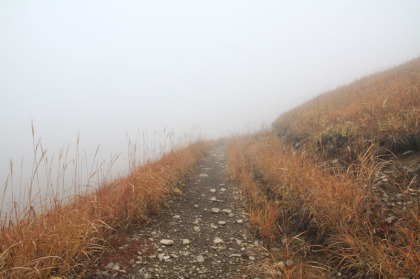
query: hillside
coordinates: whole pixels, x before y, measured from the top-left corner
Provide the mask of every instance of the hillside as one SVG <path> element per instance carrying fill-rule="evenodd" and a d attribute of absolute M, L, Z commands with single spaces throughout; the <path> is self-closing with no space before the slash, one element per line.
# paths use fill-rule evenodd
<path fill-rule="evenodd" d="M 397 67 L 365 77 L 350 84 L 325 93 L 281 115 L 273 124 L 273 131 L 288 143 L 303 144 L 309 144 L 319 149 L 324 147 L 323 153 L 338 153 L 349 155 L 362 151 L 364 147 L 374 145 L 379 154 L 402 153 L 409 150 L 415 150 L 420 151 L 420 57 Z"/>
<path fill-rule="evenodd" d="M 397 67 L 368 76 L 350 84 L 325 93 L 283 114 L 273 123 L 272 130 L 232 139 L 228 145 L 229 161 L 229 170 L 233 178 L 242 186 L 249 205 L 250 220 L 256 233 L 264 238 L 273 259 L 271 265 L 275 276 L 290 278 L 318 277 L 323 278 L 398 278 L 417 278 L 420 274 L 420 209 L 419 205 L 420 181 L 420 57 Z M 277 264 L 287 260 L 295 262 L 292 266 Z"/>

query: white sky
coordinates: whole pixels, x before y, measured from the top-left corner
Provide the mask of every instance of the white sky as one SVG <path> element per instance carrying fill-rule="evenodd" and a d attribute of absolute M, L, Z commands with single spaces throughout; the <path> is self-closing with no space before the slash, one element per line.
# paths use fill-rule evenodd
<path fill-rule="evenodd" d="M 268 125 L 280 114 L 318 94 L 349 82 L 364 75 L 396 65 L 420 55 L 420 1 L 244 1 L 215 0 L 209 1 L 121 1 L 34 1 L 0 0 L 0 170 L 4 172 L 10 157 L 21 157 L 31 151 L 31 138 L 30 123 L 34 119 L 37 134 L 47 147 L 54 149 L 73 141 L 80 132 L 82 144 L 90 148 L 102 143 L 108 153 L 126 150 L 125 132 L 134 134 L 138 129 L 152 131 L 167 128 L 178 130 L 198 124 L 208 137 L 219 137 L 264 123 Z"/>

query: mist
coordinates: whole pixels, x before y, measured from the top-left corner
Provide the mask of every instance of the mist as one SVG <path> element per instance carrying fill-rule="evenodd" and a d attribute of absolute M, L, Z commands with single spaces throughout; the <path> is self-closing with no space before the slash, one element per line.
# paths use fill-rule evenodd
<path fill-rule="evenodd" d="M 33 158 L 31 123 L 35 126 L 35 140 L 41 138 L 44 146 L 53 153 L 70 143 L 74 146 L 79 135 L 80 145 L 92 155 L 100 143 L 103 157 L 118 153 L 127 162 L 127 134 L 132 135 L 146 131 L 152 135 L 165 129 L 208 139 L 213 139 L 269 125 L 282 113 L 319 94 L 350 82 L 365 75 L 397 65 L 420 55 L 420 1 L 186 1 L 28 1 L 2 0 L 0 4 L 0 176 L 3 182 L 9 171 L 9 159 L 19 163 L 21 158 Z"/>

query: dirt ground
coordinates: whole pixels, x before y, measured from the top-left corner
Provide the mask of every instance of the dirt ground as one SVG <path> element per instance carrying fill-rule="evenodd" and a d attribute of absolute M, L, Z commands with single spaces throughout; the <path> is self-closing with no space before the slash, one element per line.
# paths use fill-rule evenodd
<path fill-rule="evenodd" d="M 114 249 L 109 249 L 95 266 L 93 270 L 87 274 L 87 278 L 258 278 L 256 264 L 264 260 L 267 255 L 261 247 L 261 243 L 251 233 L 243 202 L 240 197 L 240 192 L 228 179 L 225 174 L 226 160 L 224 153 L 225 145 L 218 145 L 213 148 L 198 165 L 194 174 L 176 190 L 177 194 L 171 197 L 158 215 L 154 216 L 148 224 L 138 225 L 123 235 L 118 234 L 111 243 Z"/>

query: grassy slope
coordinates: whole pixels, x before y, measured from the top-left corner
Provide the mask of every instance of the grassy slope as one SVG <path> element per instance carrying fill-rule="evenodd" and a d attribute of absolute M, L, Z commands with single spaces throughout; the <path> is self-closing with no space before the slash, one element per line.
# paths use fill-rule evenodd
<path fill-rule="evenodd" d="M 11 212 L 10 222 L 0 221 L 0 278 L 47 278 L 51 275 L 59 275 L 83 273 L 82 263 L 93 260 L 106 245 L 108 236 L 119 229 L 128 226 L 133 222 L 141 222 L 148 218 L 149 214 L 159 208 L 166 195 L 174 191 L 175 187 L 192 168 L 208 148 L 208 143 L 200 142 L 181 149 L 174 150 L 164 155 L 161 159 L 136 169 L 128 176 L 102 186 L 97 190 L 89 194 L 73 197 L 72 202 L 63 205 L 58 200 L 54 209 L 35 214 L 28 208 L 20 212 Z"/>
<path fill-rule="evenodd" d="M 368 76 L 350 84 L 325 93 L 282 115 L 273 124 L 273 130 L 288 142 L 300 142 L 313 145 L 320 142 L 325 145 L 336 141 L 349 142 L 360 152 L 365 142 L 376 143 L 393 152 L 403 152 L 416 147 L 419 152 L 420 146 L 415 146 L 415 141 L 420 142 L 420 57 L 401 66 Z"/>
<path fill-rule="evenodd" d="M 420 171 L 420 162 L 418 154 L 420 150 L 420 58 L 397 67 L 362 79 L 351 84 L 326 93 L 280 116 L 273 124 L 273 131 L 232 139 L 228 148 L 230 173 L 243 187 L 243 192 L 249 203 L 250 219 L 257 233 L 266 239 L 274 260 L 269 265 L 271 274 L 282 274 L 286 277 L 335 277 L 339 272 L 350 277 L 363 277 L 367 276 L 393 278 L 400 277 L 415 277 L 420 275 L 420 235 L 419 184 L 415 176 L 408 177 L 408 171 L 400 175 L 400 179 L 388 179 L 383 173 L 390 154 L 400 154 L 408 150 L 416 150 L 410 157 Z M 274 262 L 293 260 L 291 265 L 275 265 Z M 378 185 L 378 177 L 390 182 Z M 379 155 L 388 154 L 385 160 Z"/>

